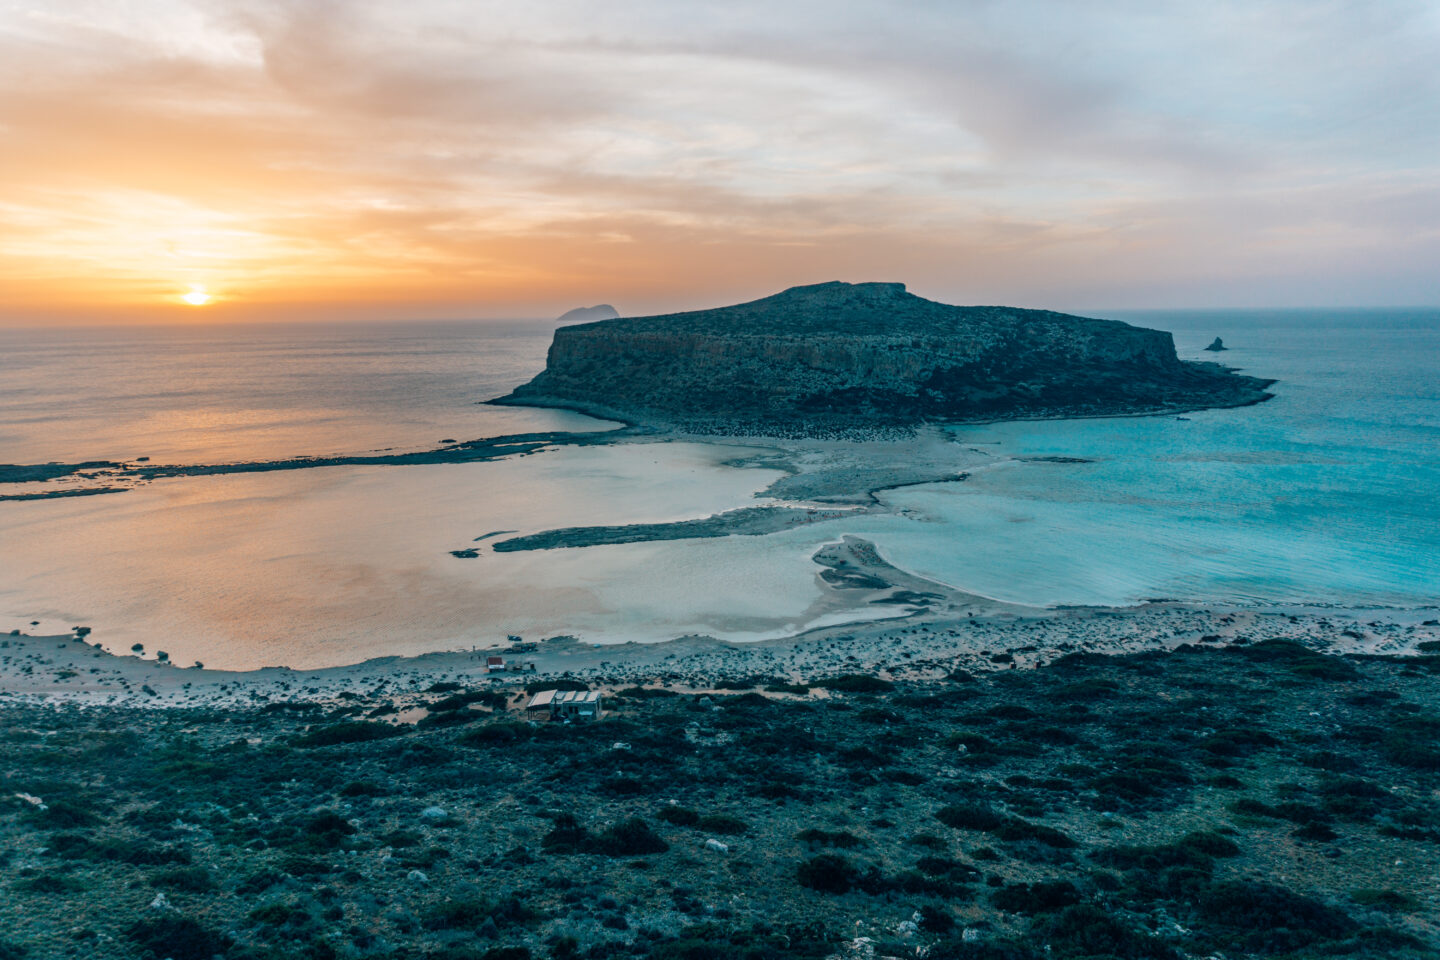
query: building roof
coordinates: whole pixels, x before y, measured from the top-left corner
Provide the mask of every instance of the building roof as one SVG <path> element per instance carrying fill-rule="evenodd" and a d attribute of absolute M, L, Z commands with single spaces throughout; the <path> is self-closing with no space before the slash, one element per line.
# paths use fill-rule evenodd
<path fill-rule="evenodd" d="M 598 691 L 562 691 L 551 689 L 537 692 L 528 703 L 526 709 L 535 709 L 569 703 L 575 704 L 588 703 L 599 704 L 602 694 Z"/>

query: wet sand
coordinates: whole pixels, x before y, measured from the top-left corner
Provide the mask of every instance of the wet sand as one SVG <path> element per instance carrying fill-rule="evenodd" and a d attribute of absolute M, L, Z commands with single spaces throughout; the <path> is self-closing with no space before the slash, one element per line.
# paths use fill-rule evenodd
<path fill-rule="evenodd" d="M 406 658 L 388 657 L 332 668 L 296 672 L 281 665 L 248 671 L 223 671 L 157 661 L 164 637 L 131 656 L 115 656 L 76 636 L 0 635 L 0 700 L 58 700 L 109 705 L 204 706 L 275 700 L 333 700 L 343 693 L 371 700 L 403 696 L 442 682 L 481 685 L 560 677 L 580 679 L 601 687 L 652 682 L 680 689 L 708 689 L 725 680 L 757 677 L 802 682 L 844 673 L 864 673 L 894 679 L 933 679 L 961 669 L 970 672 L 1032 668 L 1071 652 L 1110 654 L 1171 648 L 1184 644 L 1226 645 L 1284 637 L 1330 652 L 1412 654 L 1420 642 L 1440 639 L 1435 611 L 1211 608 L 1162 601 L 1131 608 L 1029 608 L 970 595 L 895 568 L 868 541 L 848 536 L 814 554 L 827 602 L 845 610 L 868 604 L 879 619 L 818 628 L 778 640 L 736 644 L 696 635 L 659 643 L 591 644 L 572 637 L 530 638 L 509 647 L 447 651 Z M 499 654 L 524 671 L 487 672 L 486 657 Z"/>

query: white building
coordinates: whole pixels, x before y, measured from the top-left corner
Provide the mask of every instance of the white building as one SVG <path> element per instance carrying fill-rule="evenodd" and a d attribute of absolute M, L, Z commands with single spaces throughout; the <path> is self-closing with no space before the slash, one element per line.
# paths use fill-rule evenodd
<path fill-rule="evenodd" d="M 599 691 L 572 691 L 544 690 L 535 694 L 527 704 L 526 711 L 547 709 L 553 719 L 577 719 L 596 720 L 600 718 L 603 708 L 603 700 Z"/>

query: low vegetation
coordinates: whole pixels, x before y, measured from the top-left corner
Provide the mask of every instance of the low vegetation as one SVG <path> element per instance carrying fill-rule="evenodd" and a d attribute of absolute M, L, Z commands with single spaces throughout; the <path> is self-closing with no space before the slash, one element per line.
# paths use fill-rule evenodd
<path fill-rule="evenodd" d="M 140 960 L 276 960 L 293 957 L 393 960 L 696 960 L 852 957 L 873 948 L 878 956 L 965 960 L 1435 957 L 1440 933 L 1440 704 L 1430 658 L 1330 657 L 1288 641 L 1115 657 L 1070 655 L 1047 667 L 913 683 L 861 676 L 735 679 L 727 692 L 690 693 L 655 682 L 609 690 L 614 710 L 602 723 L 538 724 L 520 710 L 520 692 L 437 684 L 415 697 L 437 720 L 406 726 L 392 716 L 410 704 L 348 697 L 332 704 L 160 711 L 4 705 L 0 716 L 0 959 L 95 956 Z"/>

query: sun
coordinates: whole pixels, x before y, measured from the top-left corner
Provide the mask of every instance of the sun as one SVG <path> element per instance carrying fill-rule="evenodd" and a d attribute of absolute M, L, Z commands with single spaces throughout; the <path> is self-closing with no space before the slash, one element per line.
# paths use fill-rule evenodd
<path fill-rule="evenodd" d="M 180 298 L 192 306 L 203 306 L 208 304 L 212 298 L 202 287 L 194 287 Z"/>

